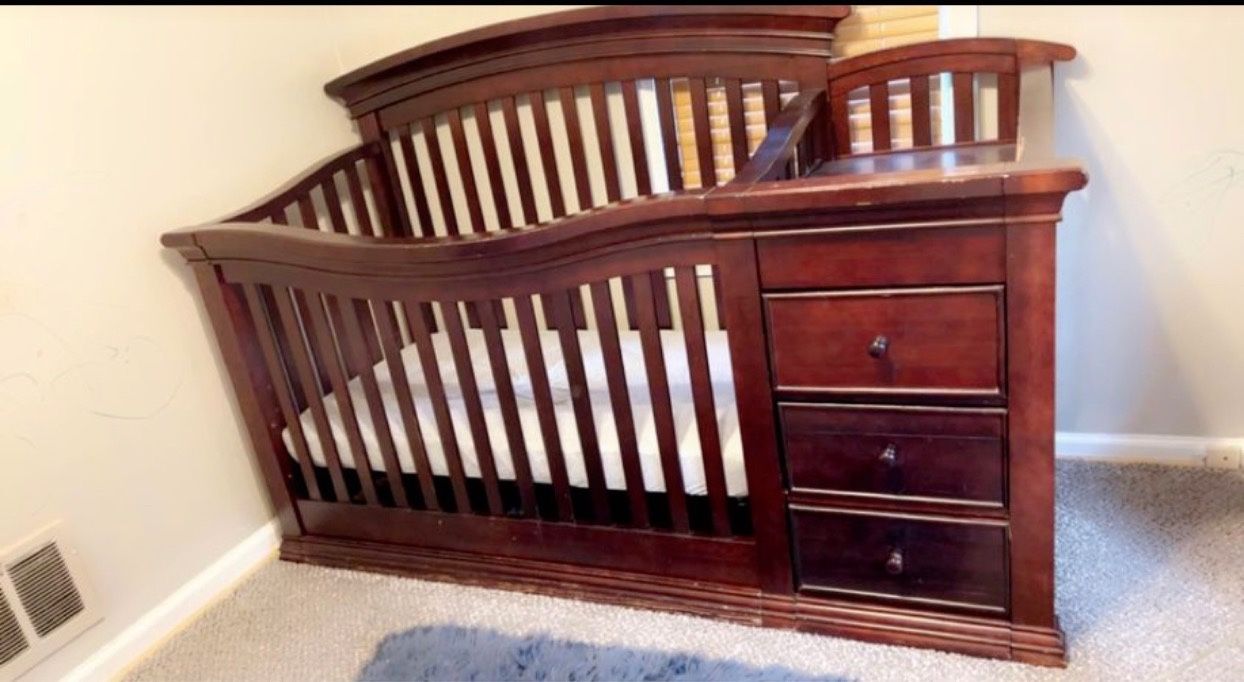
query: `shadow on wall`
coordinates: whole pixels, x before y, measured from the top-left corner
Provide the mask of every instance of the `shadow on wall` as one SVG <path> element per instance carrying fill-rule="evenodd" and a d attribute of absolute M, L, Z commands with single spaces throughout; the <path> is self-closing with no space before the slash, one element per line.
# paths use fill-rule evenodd
<path fill-rule="evenodd" d="M 1216 315 L 1194 284 L 1195 264 L 1184 256 L 1193 248 L 1212 252 L 1215 231 L 1226 229 L 1228 210 L 1244 207 L 1244 195 L 1233 191 L 1244 178 L 1244 154 L 1216 152 L 1190 158 L 1185 165 L 1159 169 L 1166 192 L 1152 194 L 1121 154 L 1119 136 L 1063 83 L 1092 77 L 1092 55 L 1083 55 L 1057 72 L 1059 81 L 1055 86 L 1058 152 L 1084 162 L 1090 179 L 1086 190 L 1069 196 L 1059 234 L 1057 303 L 1057 426 L 1060 431 L 1210 435 L 1223 425 L 1207 421 L 1204 367 L 1209 357 L 1230 358 L 1236 354 L 1225 320 Z"/>

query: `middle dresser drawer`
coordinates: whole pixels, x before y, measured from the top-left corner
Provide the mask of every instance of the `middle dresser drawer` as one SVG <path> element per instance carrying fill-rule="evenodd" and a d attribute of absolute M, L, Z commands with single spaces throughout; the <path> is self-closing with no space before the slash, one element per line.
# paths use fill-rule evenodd
<path fill-rule="evenodd" d="M 894 502 L 917 501 L 983 508 L 1003 508 L 1005 500 L 1004 411 L 997 409 L 871 407 L 793 403 L 779 403 L 784 455 L 791 490 L 815 495 Z"/>
<path fill-rule="evenodd" d="M 1003 287 L 999 286 L 779 293 L 764 295 L 775 383 L 778 390 L 831 394 L 946 394 L 997 398 L 1003 393 Z"/>

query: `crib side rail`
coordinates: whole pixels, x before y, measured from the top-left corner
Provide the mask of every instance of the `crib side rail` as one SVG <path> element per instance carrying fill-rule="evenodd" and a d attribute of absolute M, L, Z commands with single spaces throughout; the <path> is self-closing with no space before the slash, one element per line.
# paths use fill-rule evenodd
<path fill-rule="evenodd" d="M 825 90 L 806 90 L 793 97 L 774 120 L 766 136 L 742 170 L 728 184 L 730 190 L 760 182 L 802 177 L 828 158 L 829 146 Z"/>
<path fill-rule="evenodd" d="M 1026 117 L 1021 110 L 1021 89 L 1028 99 L 1030 88 L 1021 88 L 1021 77 L 1043 69 L 1047 79 L 1052 63 L 1074 59 L 1075 49 L 1067 45 L 1031 40 L 1000 38 L 967 38 L 931 41 L 882 50 L 831 62 L 827 68 L 834 157 L 839 158 L 858 154 L 885 153 L 896 149 L 963 145 L 984 142 L 1014 143 L 1021 138 L 1020 126 Z"/>
<path fill-rule="evenodd" d="M 729 362 L 713 354 L 710 335 L 720 324 L 712 271 L 721 247 L 712 236 L 699 195 L 657 197 L 502 235 L 432 240 L 395 240 L 238 224 L 201 227 L 168 234 L 163 244 L 179 250 L 202 275 L 205 293 L 228 301 L 216 333 L 241 356 L 238 388 L 262 405 L 254 436 L 294 510 L 308 502 L 621 527 L 652 532 L 733 537 L 752 534 L 741 490 L 727 488 L 721 424 L 723 406 L 715 403 L 714 386 L 729 380 Z M 573 319 L 572 296 L 582 297 L 592 326 L 581 332 Z M 681 334 L 661 333 L 657 302 L 663 299 Z M 676 411 L 688 409 L 695 437 L 676 429 Z M 688 474 L 703 482 L 703 494 L 688 494 Z M 519 415 L 522 401 L 534 402 L 535 421 Z M 637 342 L 632 352 L 619 339 L 628 333 Z M 534 444 L 544 455 L 529 459 Z M 500 410 L 485 412 L 489 400 Z"/>
<path fill-rule="evenodd" d="M 399 236 L 405 234 L 404 217 L 391 192 L 390 173 L 379 145 L 370 141 L 332 154 L 314 163 L 260 199 L 219 219 L 214 223 L 269 223 L 279 225 L 291 225 L 328 232 L 381 236 Z"/>

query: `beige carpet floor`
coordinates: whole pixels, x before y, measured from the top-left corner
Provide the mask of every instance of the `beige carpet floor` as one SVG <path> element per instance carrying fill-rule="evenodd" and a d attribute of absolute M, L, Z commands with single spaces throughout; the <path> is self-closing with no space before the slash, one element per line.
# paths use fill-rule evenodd
<path fill-rule="evenodd" d="M 781 665 L 812 674 L 840 675 L 859 680 L 1244 680 L 1244 474 L 1233 472 L 1140 465 L 1124 466 L 1062 462 L 1058 468 L 1058 607 L 1069 642 L 1070 664 L 1066 670 L 1051 670 L 935 652 L 863 643 L 559 599 L 274 562 L 264 567 L 127 674 L 128 680 L 352 680 L 386 634 L 419 625 L 440 624 L 485 627 L 512 634 L 543 632 L 587 643 L 689 652 L 761 666 Z"/>

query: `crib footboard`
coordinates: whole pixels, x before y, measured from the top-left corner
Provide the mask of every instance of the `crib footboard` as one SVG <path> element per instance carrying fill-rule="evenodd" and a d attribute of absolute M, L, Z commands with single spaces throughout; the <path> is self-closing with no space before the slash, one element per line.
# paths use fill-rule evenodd
<path fill-rule="evenodd" d="M 647 576 L 653 590 L 710 589 L 721 599 L 740 590 L 754 594 L 761 578 L 749 496 L 779 490 L 776 461 L 742 457 L 732 388 L 734 368 L 763 351 L 758 333 L 733 335 L 721 329 L 756 324 L 729 301 L 755 298 L 750 245 L 713 239 L 699 195 L 656 197 L 538 227 L 493 235 L 433 240 L 393 240 L 237 223 L 195 228 L 165 235 L 164 245 L 180 250 L 192 266 L 281 521 L 286 557 L 352 566 L 372 551 L 374 567 L 514 580 L 531 586 L 569 580 L 565 567 L 600 590 L 626 576 Z M 714 282 L 713 268 L 729 262 L 750 264 L 736 277 L 727 268 Z"/>

